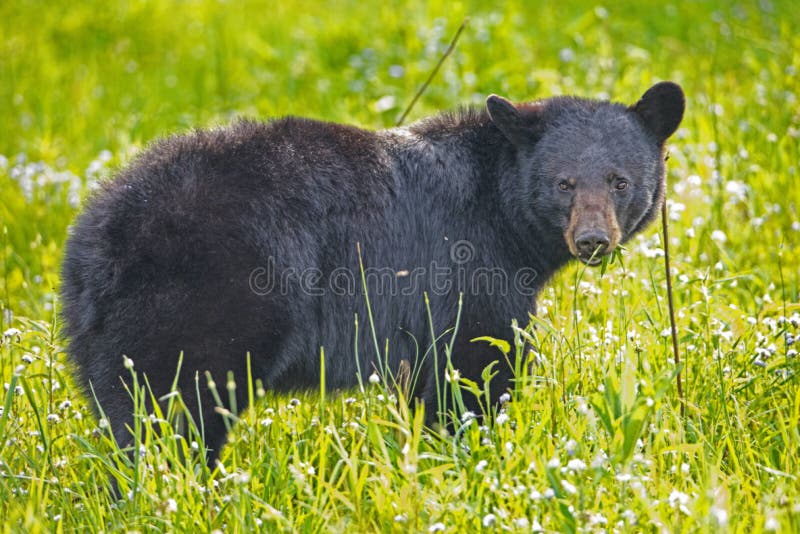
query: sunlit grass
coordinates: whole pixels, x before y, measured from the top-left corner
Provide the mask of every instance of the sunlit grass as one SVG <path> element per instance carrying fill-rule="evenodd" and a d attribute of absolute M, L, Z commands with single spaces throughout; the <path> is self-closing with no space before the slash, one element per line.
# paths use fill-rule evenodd
<path fill-rule="evenodd" d="M 0 14 L 0 382 L 0 528 L 11 531 L 99 530 L 438 531 L 781 531 L 800 531 L 800 396 L 798 392 L 800 312 L 799 81 L 800 17 L 791 1 L 732 4 L 707 2 L 655 5 L 624 1 L 603 6 L 575 1 L 538 6 L 512 1 L 492 7 L 482 2 L 339 2 L 326 7 L 252 2 L 2 3 Z M 467 14 L 471 18 L 458 46 L 413 112 L 412 119 L 499 93 L 517 100 L 568 93 L 632 102 L 657 79 L 681 82 L 689 97 L 685 122 L 670 143 L 668 185 L 672 259 L 686 405 L 681 418 L 668 330 L 662 244 L 656 226 L 630 242 L 622 259 L 602 273 L 577 264 L 566 269 L 541 293 L 535 327 L 520 329 L 520 340 L 534 342 L 514 393 L 492 422 L 466 417 L 454 427 L 455 438 L 424 430 L 422 414 L 408 408 L 400 390 L 379 383 L 336 395 L 298 394 L 295 400 L 252 387 L 257 403 L 237 419 L 220 466 L 209 470 L 200 460 L 202 441 L 198 432 L 175 433 L 165 421 L 180 410 L 180 397 L 172 397 L 172 413 L 139 413 L 140 451 L 119 451 L 90 410 L 91 397 L 77 390 L 70 376 L 56 319 L 59 261 L 68 226 L 86 194 L 146 144 L 161 135 L 225 123 L 238 114 L 265 118 L 292 113 L 380 128 L 394 123 Z"/>

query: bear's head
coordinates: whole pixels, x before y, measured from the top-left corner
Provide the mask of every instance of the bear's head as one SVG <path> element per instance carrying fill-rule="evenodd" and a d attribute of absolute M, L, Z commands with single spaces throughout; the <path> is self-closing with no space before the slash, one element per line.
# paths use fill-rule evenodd
<path fill-rule="evenodd" d="M 532 103 L 515 105 L 496 95 L 489 96 L 486 103 L 490 119 L 512 147 L 510 159 L 502 164 L 502 186 L 506 198 L 513 198 L 515 212 L 546 234 L 564 237 L 554 241 L 567 248 L 571 255 L 590 265 L 600 264 L 602 255 L 610 254 L 620 244 L 642 229 L 656 217 L 664 197 L 664 144 L 681 122 L 685 105 L 684 93 L 679 86 L 670 81 L 653 85 L 633 106 L 571 97 L 556 97 Z"/>

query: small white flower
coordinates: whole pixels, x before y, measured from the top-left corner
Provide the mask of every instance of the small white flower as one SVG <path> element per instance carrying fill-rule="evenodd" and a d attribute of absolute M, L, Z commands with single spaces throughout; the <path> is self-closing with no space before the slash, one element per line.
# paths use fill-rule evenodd
<path fill-rule="evenodd" d="M 178 508 L 177 501 L 171 498 L 167 500 L 166 507 L 165 507 L 167 512 L 169 513 L 173 513 L 177 512 Z"/>
<path fill-rule="evenodd" d="M 728 522 L 728 513 L 726 509 L 715 506 L 712 506 L 710 510 L 711 514 L 715 519 L 720 526 L 725 526 Z"/>
<path fill-rule="evenodd" d="M 578 444 L 576 440 L 572 439 L 571 439 L 565 444 L 565 449 L 568 455 L 571 456 L 575 455 L 577 451 Z"/>
<path fill-rule="evenodd" d="M 588 521 L 590 525 L 604 525 L 608 523 L 608 521 L 606 517 L 599 513 L 595 514 L 590 514 Z"/>
<path fill-rule="evenodd" d="M 567 63 L 572 62 L 575 58 L 575 52 L 570 48 L 563 48 L 559 53 L 559 58 L 562 62 Z"/>
<path fill-rule="evenodd" d="M 483 517 L 482 522 L 483 527 L 487 528 L 492 526 L 495 525 L 496 521 L 496 517 L 494 514 L 490 513 L 488 514 L 487 514 Z"/>
<path fill-rule="evenodd" d="M 524 517 L 520 517 L 513 520 L 513 523 L 516 528 L 523 530 L 528 530 L 530 525 L 530 523 L 528 519 Z"/>
<path fill-rule="evenodd" d="M 481 460 L 476 464 L 475 469 L 476 473 L 480 473 L 484 471 L 488 464 L 489 463 L 485 460 Z"/>
<path fill-rule="evenodd" d="M 9 328 L 4 332 L 3 337 L 6 338 L 10 338 L 15 337 L 19 339 L 21 335 L 21 331 L 19 329 L 15 328 Z"/>
<path fill-rule="evenodd" d="M 675 489 L 673 489 L 668 498 L 670 505 L 674 507 L 677 505 L 684 505 L 688 504 L 689 500 L 689 496 L 686 494 Z"/>
<path fill-rule="evenodd" d="M 506 392 L 501 395 L 499 399 L 500 404 L 503 405 L 508 404 L 506 403 L 510 402 L 511 398 L 510 394 Z"/>
<path fill-rule="evenodd" d="M 509 416 L 504 412 L 499 414 L 498 414 L 496 418 L 496 424 L 498 425 L 502 425 L 508 421 L 509 420 Z"/>
<path fill-rule="evenodd" d="M 725 233 L 723 231 L 719 230 L 714 230 L 711 234 L 710 238 L 714 241 L 721 243 L 721 244 L 726 242 L 727 241 L 727 237 Z"/>
<path fill-rule="evenodd" d="M 567 469 L 576 472 L 582 471 L 586 469 L 586 465 L 584 461 L 576 458 L 571 460 L 567 464 Z"/>
<path fill-rule="evenodd" d="M 129 370 L 133 369 L 134 365 L 134 363 L 132 359 L 126 356 L 123 356 L 123 365 L 125 369 Z"/>
<path fill-rule="evenodd" d="M 397 106 L 395 97 L 391 95 L 385 95 L 377 100 L 373 105 L 374 110 L 379 113 L 392 109 Z"/>
<path fill-rule="evenodd" d="M 576 486 L 565 480 L 562 480 L 561 483 L 562 488 L 568 493 L 573 495 L 577 493 L 577 489 Z"/>
<path fill-rule="evenodd" d="M 368 379 L 371 384 L 377 384 L 380 382 L 380 378 L 378 374 L 375 372 L 373 372 Z"/>
<path fill-rule="evenodd" d="M 428 530 L 430 533 L 437 532 L 441 532 L 445 530 L 445 524 L 441 522 L 437 522 L 430 526 Z"/>
<path fill-rule="evenodd" d="M 476 414 L 474 412 L 470 411 L 466 411 L 462 414 L 461 419 L 462 423 L 465 423 L 472 420 L 476 418 Z"/>
<path fill-rule="evenodd" d="M 772 531 L 772 532 L 780 530 L 780 522 L 773 516 L 771 516 L 766 519 L 764 526 L 764 530 L 768 531 Z"/>

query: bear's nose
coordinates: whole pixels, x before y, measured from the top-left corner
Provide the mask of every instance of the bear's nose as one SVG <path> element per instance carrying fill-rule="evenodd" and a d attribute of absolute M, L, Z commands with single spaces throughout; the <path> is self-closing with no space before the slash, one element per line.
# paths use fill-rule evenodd
<path fill-rule="evenodd" d="M 610 238 L 604 231 L 593 229 L 576 236 L 575 241 L 576 248 L 581 256 L 587 258 L 592 256 L 596 251 L 596 257 L 606 253 L 610 242 Z"/>

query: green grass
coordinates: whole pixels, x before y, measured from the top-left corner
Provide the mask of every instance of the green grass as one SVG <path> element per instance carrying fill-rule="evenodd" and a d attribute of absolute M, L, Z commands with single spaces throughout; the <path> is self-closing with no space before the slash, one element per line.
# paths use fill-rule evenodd
<path fill-rule="evenodd" d="M 467 531 L 661 531 L 800 532 L 800 363 L 794 338 L 800 337 L 800 189 L 798 185 L 800 110 L 800 14 L 791 1 L 646 3 L 625 0 L 600 7 L 586 1 L 485 3 L 481 2 L 333 2 L 325 6 L 287 2 L 11 2 L 0 3 L 0 330 L 4 333 L 0 352 L 0 530 L 20 532 L 94 530 L 113 531 Z M 412 119 L 498 93 L 518 100 L 568 93 L 632 102 L 655 81 L 669 78 L 682 84 L 689 100 L 684 124 L 670 143 L 669 188 L 676 308 L 687 413 L 681 418 L 669 340 L 664 271 L 657 227 L 648 229 L 605 274 L 572 265 L 541 294 L 537 328 L 520 331 L 539 346 L 504 413 L 488 426 L 465 421 L 455 440 L 423 429 L 421 419 L 381 383 L 335 396 L 303 395 L 297 402 L 252 388 L 259 400 L 235 427 L 221 467 L 212 472 L 191 462 L 193 435 L 177 436 L 162 423 L 169 414 L 142 414 L 140 432 L 145 444 L 134 465 L 111 443 L 71 380 L 56 319 L 59 261 L 68 226 L 89 188 L 159 135 L 226 123 L 237 114 L 265 118 L 292 113 L 378 128 L 393 124 L 468 14 L 471 20 L 457 48 L 412 113 Z M 125 497 L 117 502 L 107 488 L 112 477 Z M 395 100 L 388 110 L 375 104 L 387 95 Z"/>

